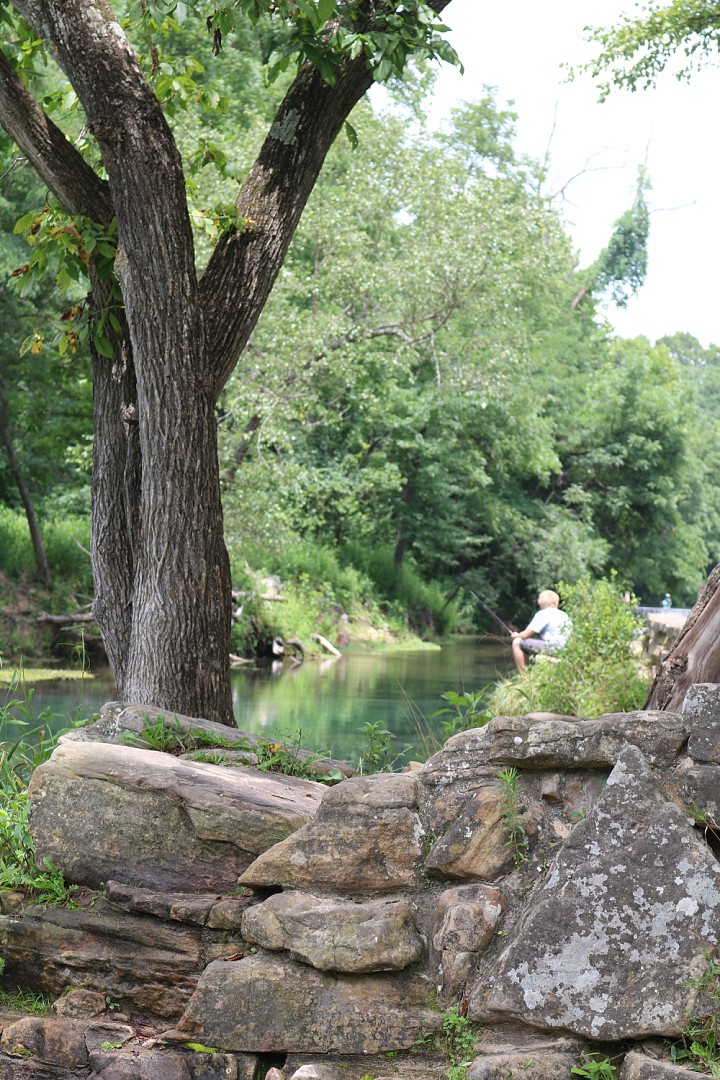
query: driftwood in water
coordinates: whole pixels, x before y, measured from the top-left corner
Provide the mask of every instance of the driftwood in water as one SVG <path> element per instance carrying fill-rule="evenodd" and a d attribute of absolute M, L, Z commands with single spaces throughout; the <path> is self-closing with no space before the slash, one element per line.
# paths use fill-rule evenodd
<path fill-rule="evenodd" d="M 315 641 L 319 644 L 332 655 L 338 657 L 342 655 L 340 651 L 334 646 L 323 636 L 317 633 L 311 635 L 311 639 Z"/>

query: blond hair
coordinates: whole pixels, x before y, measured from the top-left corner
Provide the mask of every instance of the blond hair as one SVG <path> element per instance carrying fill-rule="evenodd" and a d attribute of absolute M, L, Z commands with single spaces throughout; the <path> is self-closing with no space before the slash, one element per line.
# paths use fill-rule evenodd
<path fill-rule="evenodd" d="M 538 604 L 540 609 L 551 607 L 557 608 L 559 605 L 559 595 L 555 592 L 551 590 L 543 590 L 538 597 Z"/>

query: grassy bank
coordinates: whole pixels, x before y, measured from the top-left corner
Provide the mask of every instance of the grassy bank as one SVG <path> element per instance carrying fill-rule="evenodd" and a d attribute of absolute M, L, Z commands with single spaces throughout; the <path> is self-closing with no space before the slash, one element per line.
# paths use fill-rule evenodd
<path fill-rule="evenodd" d="M 315 635 L 320 635 L 342 650 L 418 646 L 471 627 L 457 600 L 448 601 L 448 590 L 438 583 L 424 581 L 410 559 L 397 567 L 391 549 L 367 550 L 356 544 L 333 549 L 295 537 L 268 549 L 240 547 L 229 540 L 234 595 L 232 652 L 245 657 L 271 653 L 274 638 L 301 640 L 307 656 L 324 652 Z M 92 600 L 93 590 L 89 556 L 89 522 L 84 518 L 67 517 L 43 522 L 43 535 L 53 580 L 52 589 L 41 587 L 36 579 L 33 550 L 23 514 L 0 508 L 0 652 L 5 667 L 21 660 L 34 668 L 52 657 L 71 667 L 80 667 L 77 654 L 89 645 L 91 651 L 98 632 L 92 625 L 85 634 L 52 627 L 37 620 L 42 612 L 59 615 L 79 611 Z"/>

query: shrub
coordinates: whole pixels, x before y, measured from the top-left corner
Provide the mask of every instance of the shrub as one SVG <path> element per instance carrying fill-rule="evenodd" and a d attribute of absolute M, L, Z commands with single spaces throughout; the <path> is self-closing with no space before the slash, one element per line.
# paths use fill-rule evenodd
<path fill-rule="evenodd" d="M 524 673 L 515 675 L 498 684 L 491 696 L 489 706 L 495 714 L 535 711 L 550 711 L 593 718 L 606 712 L 631 711 L 642 706 L 648 691 L 648 672 L 642 669 L 634 653 L 633 644 L 643 623 L 634 613 L 633 604 L 624 601 L 615 576 L 594 581 L 586 577 L 574 586 L 558 585 L 562 606 L 571 617 L 573 629 L 566 645 L 555 658 L 539 657 L 529 664 Z"/>

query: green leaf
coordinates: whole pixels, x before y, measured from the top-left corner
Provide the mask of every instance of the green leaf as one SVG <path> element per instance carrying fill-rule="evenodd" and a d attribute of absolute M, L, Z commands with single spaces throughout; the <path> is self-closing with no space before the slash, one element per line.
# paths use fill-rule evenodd
<path fill-rule="evenodd" d="M 321 23 L 327 22 L 336 13 L 336 0 L 318 0 L 318 16 Z"/>
<path fill-rule="evenodd" d="M 94 345 L 96 350 L 100 355 L 110 359 L 113 359 L 113 350 L 111 342 L 100 334 L 96 333 L 94 337 Z"/>

